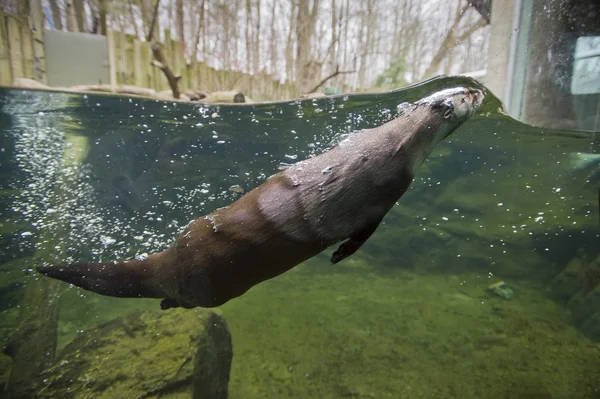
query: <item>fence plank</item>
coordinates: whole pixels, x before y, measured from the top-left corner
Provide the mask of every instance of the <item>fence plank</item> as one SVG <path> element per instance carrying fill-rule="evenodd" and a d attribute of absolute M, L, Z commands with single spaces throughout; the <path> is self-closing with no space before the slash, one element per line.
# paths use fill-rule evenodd
<path fill-rule="evenodd" d="M 107 48 L 109 67 L 109 80 L 110 84 L 113 89 L 118 84 L 117 81 L 116 53 L 114 35 L 114 31 L 106 31 L 107 44 Z"/>
<path fill-rule="evenodd" d="M 7 18 L 8 46 L 11 70 L 13 80 L 18 78 L 25 77 L 23 69 L 23 58 L 21 34 L 19 23 L 15 18 L 8 16 Z"/>
<path fill-rule="evenodd" d="M 34 64 L 33 41 L 32 32 L 27 25 L 21 25 L 21 32 L 23 65 L 23 69 L 24 77 L 32 79 L 36 78 L 35 77 L 34 68 Z"/>
<path fill-rule="evenodd" d="M 122 38 L 123 34 L 118 31 L 114 31 L 113 33 L 115 53 L 115 63 L 116 69 L 117 85 L 124 85 L 123 78 L 123 74 L 125 67 L 124 63 L 125 63 L 124 51 L 123 47 Z"/>
<path fill-rule="evenodd" d="M 155 68 L 151 65 L 152 57 L 150 47 L 150 43 L 146 42 L 139 42 L 141 46 L 140 48 L 141 52 L 141 60 L 140 64 L 143 71 L 143 82 L 144 87 L 155 88 L 153 82 L 153 78 L 152 69 Z"/>
<path fill-rule="evenodd" d="M 180 87 L 182 91 L 188 88 L 199 89 L 210 92 L 234 90 L 239 91 L 257 101 L 283 99 L 296 97 L 297 90 L 294 84 L 287 83 L 281 84 L 268 75 L 259 73 L 252 75 L 238 71 L 220 70 L 207 66 L 204 62 L 186 64 L 185 58 L 178 52 L 178 42 L 171 39 L 170 30 L 165 30 L 165 40 L 163 46 L 163 51 L 174 73 L 181 76 Z M 18 77 L 29 77 L 43 82 L 45 78 L 45 56 L 43 50 L 43 35 L 39 29 L 31 29 L 27 23 L 6 15 L 0 11 L 0 84 L 9 85 Z M 169 90 L 168 83 L 161 70 L 151 65 L 152 57 L 149 43 L 138 40 L 136 36 L 127 35 L 117 31 L 108 31 L 107 36 L 108 57 L 111 84 L 134 84 L 138 86 L 152 88 L 158 91 Z"/>
<path fill-rule="evenodd" d="M 44 47 L 44 36 L 43 32 L 44 24 L 44 13 L 43 15 L 41 0 L 34 0 L 31 2 L 32 6 L 31 24 L 32 32 L 32 39 L 34 70 L 34 79 L 45 84 L 47 83 L 46 72 L 46 59 Z"/>
<path fill-rule="evenodd" d="M 8 45 L 8 36 L 6 22 L 6 17 L 4 13 L 0 9 L 0 85 L 10 85 L 12 82 L 12 77 L 10 59 Z"/>
<path fill-rule="evenodd" d="M 137 40 L 136 36 L 130 35 L 124 35 L 123 40 L 125 60 L 125 78 L 126 84 L 131 85 L 135 84 L 135 77 L 139 72 L 136 67 L 136 64 L 134 50 L 134 44 Z"/>

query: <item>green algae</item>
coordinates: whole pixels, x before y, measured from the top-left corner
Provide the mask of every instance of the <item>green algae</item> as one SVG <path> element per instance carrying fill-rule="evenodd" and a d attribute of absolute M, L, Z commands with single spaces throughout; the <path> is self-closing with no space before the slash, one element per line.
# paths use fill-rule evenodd
<path fill-rule="evenodd" d="M 371 267 L 359 257 L 336 266 L 310 261 L 276 279 L 255 287 L 242 298 L 222 307 L 231 329 L 236 353 L 230 385 L 231 398 L 319 397 L 324 398 L 352 397 L 465 398 L 595 398 L 598 393 L 597 381 L 600 377 L 600 346 L 585 339 L 571 326 L 566 311 L 539 291 L 540 287 L 529 283 L 509 282 L 517 294 L 512 301 L 506 301 L 488 294 L 487 285 L 498 278 L 470 273 L 459 275 L 425 274 L 399 269 L 379 269 Z"/>
<path fill-rule="evenodd" d="M 489 294 L 487 285 L 505 277 L 467 270 L 463 273 L 427 272 L 378 266 L 369 253 L 360 253 L 333 267 L 323 254 L 283 275 L 253 288 L 243 296 L 222 307 L 232 335 L 234 351 L 230 388 L 230 399 L 251 398 L 311 397 L 332 398 L 344 397 L 475 398 L 596 398 L 600 366 L 600 345 L 587 340 L 571 325 L 568 312 L 546 295 L 541 285 L 532 281 L 507 280 L 515 292 L 515 298 L 508 302 Z M 82 330 L 83 313 L 91 316 L 85 328 L 91 328 L 95 322 L 140 308 L 158 306 L 158 301 L 122 300 L 87 293 L 85 302 L 77 297 L 84 292 L 71 288 L 62 297 L 62 321 L 70 320 L 69 329 Z"/>
<path fill-rule="evenodd" d="M 226 398 L 232 352 L 230 336 L 223 318 L 213 311 L 202 309 L 187 311 L 181 309 L 168 312 L 141 312 L 114 319 L 95 328 L 81 333 L 61 351 L 54 365 L 42 373 L 43 384 L 36 397 L 41 398 L 142 398 L 168 398 L 172 399 L 195 398 Z"/>
<path fill-rule="evenodd" d="M 62 292 L 59 299 L 60 309 L 60 316 L 57 335 L 58 334 L 57 351 L 60 351 L 83 331 L 92 329 L 100 324 L 109 322 L 114 319 L 134 312 L 145 311 L 155 311 L 160 309 L 160 301 L 153 299 L 137 299 L 117 298 L 98 295 L 76 287 L 71 286 Z"/>

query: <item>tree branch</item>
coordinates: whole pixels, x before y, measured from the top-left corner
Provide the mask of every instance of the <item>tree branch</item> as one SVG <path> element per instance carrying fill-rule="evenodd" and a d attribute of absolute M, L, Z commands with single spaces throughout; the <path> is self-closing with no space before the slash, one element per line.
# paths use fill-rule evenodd
<path fill-rule="evenodd" d="M 193 53 L 190 55 L 195 59 L 197 60 L 198 51 L 198 47 L 200 42 L 200 38 L 203 27 L 203 22 L 204 22 L 201 18 L 198 22 L 198 28 L 195 37 L 194 42 Z M 200 5 L 199 5 L 203 11 L 205 4 L 205 0 L 202 0 Z"/>
<path fill-rule="evenodd" d="M 146 40 L 147 42 L 151 42 L 153 37 L 153 34 L 155 27 L 158 15 L 158 12 L 160 0 L 156 0 L 156 2 L 151 23 L 148 34 L 147 33 Z"/>
<path fill-rule="evenodd" d="M 339 37 L 338 37 L 333 41 L 331 42 L 325 53 L 325 57 L 321 57 L 321 54 L 318 54 L 318 58 L 322 64 L 326 64 L 325 63 L 332 52 L 333 46 L 340 41 Z"/>
<path fill-rule="evenodd" d="M 157 67 L 162 70 L 166 77 L 175 99 L 180 99 L 180 91 L 178 87 L 178 83 L 182 76 L 175 76 L 168 65 L 164 57 L 160 44 L 155 42 L 151 44 L 151 48 L 155 60 L 152 63 L 152 65 Z"/>
<path fill-rule="evenodd" d="M 423 75 L 422 79 L 428 78 L 435 73 L 446 56 L 449 51 L 454 47 L 454 43 L 465 39 L 475 31 L 481 27 L 487 24 L 484 19 L 480 17 L 477 23 L 474 24 L 458 37 L 455 36 L 455 32 L 459 25 L 463 17 L 470 6 L 470 2 L 468 2 L 461 7 L 457 7 L 454 19 L 446 35 L 442 41 L 438 49 L 429 66 Z"/>
<path fill-rule="evenodd" d="M 466 39 L 479 29 L 489 24 L 488 23 L 483 17 L 479 19 L 477 23 L 472 25 L 463 33 L 454 40 L 457 42 L 461 42 Z"/>
<path fill-rule="evenodd" d="M 308 93 L 310 93 L 314 92 L 329 80 L 337 76 L 337 75 L 344 74 L 355 73 L 356 71 L 355 70 L 349 71 L 339 71 L 339 64 L 336 68 L 336 71 L 329 75 L 318 83 L 312 90 L 308 91 Z"/>

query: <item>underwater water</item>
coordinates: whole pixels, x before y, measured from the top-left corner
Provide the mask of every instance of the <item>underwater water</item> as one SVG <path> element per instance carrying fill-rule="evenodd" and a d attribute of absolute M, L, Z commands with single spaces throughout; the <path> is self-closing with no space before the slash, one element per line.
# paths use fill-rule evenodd
<path fill-rule="evenodd" d="M 600 285 L 597 278 L 600 267 L 600 141 L 597 133 L 557 131 L 532 127 L 507 117 L 496 99 L 489 92 L 478 113 L 436 148 L 420 169 L 412 185 L 359 252 L 336 265 L 330 265 L 331 249 L 278 277 L 260 284 L 220 308 L 231 332 L 234 350 L 228 396 L 232 398 L 399 398 L 600 398 Z M 441 89 L 474 83 L 466 78 L 443 78 L 395 92 L 254 105 L 196 105 L 119 97 L 0 89 L 0 313 L 0 345 L 9 346 L 25 305 L 56 309 L 55 321 L 39 328 L 57 327 L 58 351 L 82 332 L 134 311 L 159 309 L 159 300 L 107 298 L 42 277 L 34 271 L 35 266 L 73 261 L 107 261 L 144 256 L 165 249 L 189 221 L 231 203 L 286 165 L 320 153 L 352 131 L 378 125 L 394 117 L 397 104 L 414 101 Z M 0 366 L 6 382 L 12 359 L 4 354 Z M 498 292 L 488 287 L 503 281 Z"/>

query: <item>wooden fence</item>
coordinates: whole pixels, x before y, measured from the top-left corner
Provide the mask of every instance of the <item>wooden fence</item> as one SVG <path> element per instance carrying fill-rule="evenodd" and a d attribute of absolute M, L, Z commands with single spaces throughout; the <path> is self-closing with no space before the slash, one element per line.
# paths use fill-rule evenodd
<path fill-rule="evenodd" d="M 299 94 L 296 85 L 288 83 L 282 84 L 265 74 L 250 74 L 228 70 L 218 70 L 206 65 L 202 62 L 187 64 L 178 51 L 178 42 L 171 39 L 169 30 L 165 30 L 165 38 L 162 48 L 166 59 L 174 74 L 181 76 L 180 87 L 182 91 L 188 88 L 194 88 L 209 92 L 225 90 L 238 90 L 253 99 L 259 101 L 276 100 L 297 98 Z M 149 42 L 141 41 L 135 36 L 125 34 L 121 32 L 108 32 L 109 58 L 112 51 L 115 59 L 113 69 L 116 73 L 116 81 L 118 85 L 132 85 L 152 88 L 158 91 L 169 89 L 168 83 L 161 70 L 151 64 L 152 60 L 152 53 Z"/>
<path fill-rule="evenodd" d="M 42 61 L 36 53 L 43 49 L 43 43 L 40 43 L 40 36 L 39 31 L 33 31 L 29 26 L 28 21 L 24 21 L 17 17 L 5 13 L 0 10 L 0 85 L 11 85 L 14 79 L 24 77 L 38 80 L 43 82 L 44 76 L 40 75 L 40 62 Z"/>
<path fill-rule="evenodd" d="M 265 74 L 251 74 L 227 70 L 218 70 L 200 62 L 187 64 L 177 50 L 178 42 L 170 38 L 170 31 L 165 31 L 165 40 L 162 45 L 166 60 L 176 75 L 181 75 L 180 89 L 198 89 L 209 92 L 225 90 L 238 90 L 256 101 L 279 100 L 297 98 L 299 93 L 295 84 L 286 83 L 282 84 Z M 18 78 L 29 78 L 45 83 L 45 63 L 42 28 L 43 18 L 37 20 L 38 30 L 29 26 L 31 22 L 5 13 L 0 10 L 0 85 L 9 86 Z M 136 37 L 119 32 L 108 32 L 107 39 L 110 69 L 110 75 L 117 85 L 132 85 L 154 89 L 160 91 L 169 89 L 168 82 L 160 69 L 152 65 L 152 54 L 149 43 L 140 40 Z"/>

